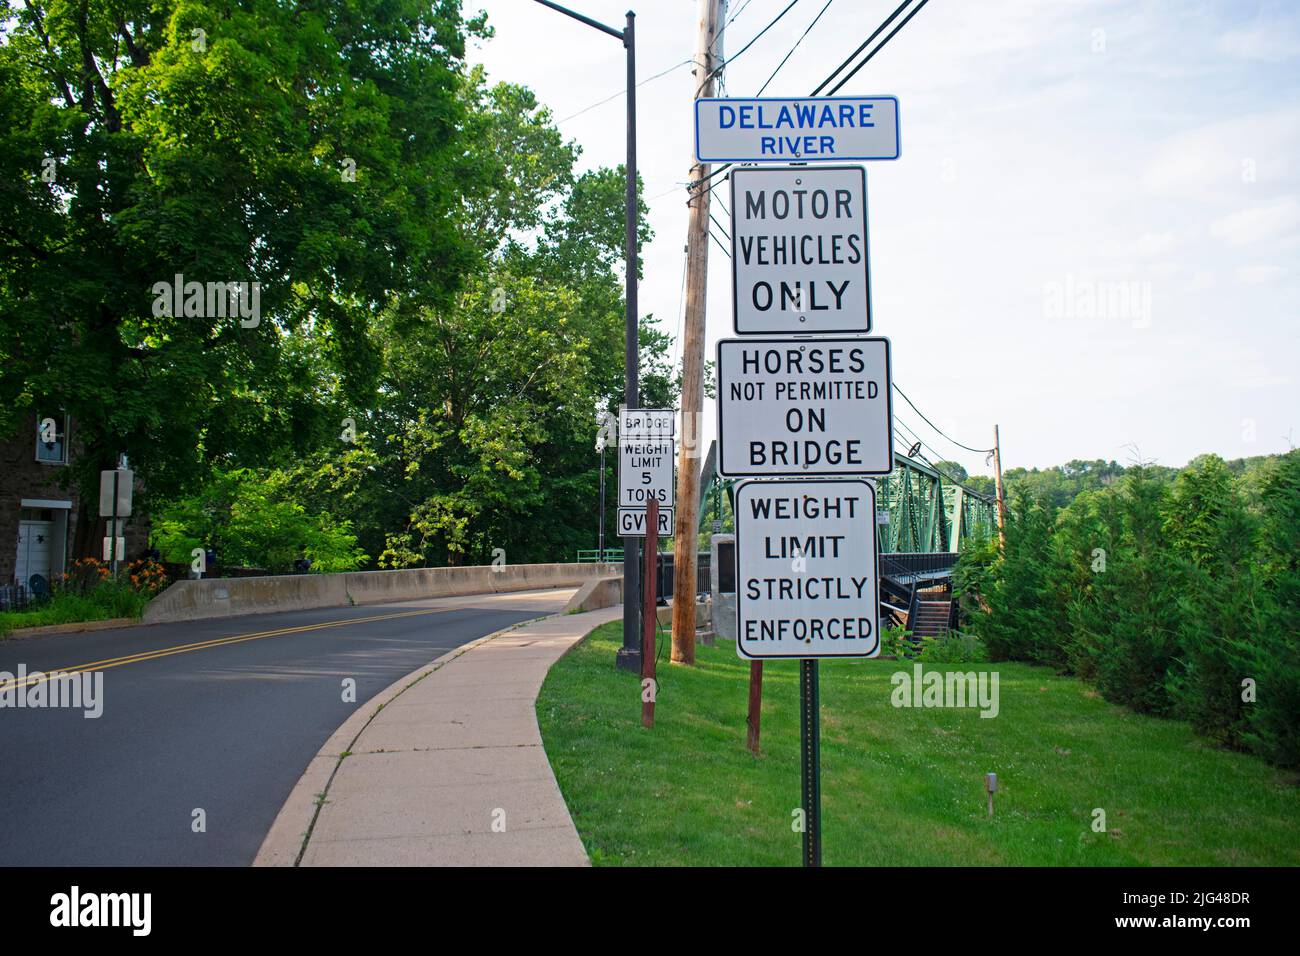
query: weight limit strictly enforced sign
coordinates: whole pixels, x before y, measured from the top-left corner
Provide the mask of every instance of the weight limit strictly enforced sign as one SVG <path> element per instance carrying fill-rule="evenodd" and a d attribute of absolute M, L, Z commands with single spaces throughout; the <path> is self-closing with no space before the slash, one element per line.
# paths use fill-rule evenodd
<path fill-rule="evenodd" d="M 821 338 L 813 339 L 724 339 L 717 343 L 719 472 L 729 477 L 886 475 L 893 470 L 893 449 L 889 343 L 885 338 Z"/>
<path fill-rule="evenodd" d="M 871 329 L 866 214 L 866 172 L 862 166 L 841 167 L 776 167 L 738 168 L 731 173 L 733 303 L 735 329 L 738 334 L 805 333 L 866 333 Z"/>
<path fill-rule="evenodd" d="M 846 657 L 873 657 L 879 654 L 875 491 L 866 480 L 801 480 L 797 481 L 748 481 L 736 491 L 736 522 L 738 655 L 748 659 Z"/>

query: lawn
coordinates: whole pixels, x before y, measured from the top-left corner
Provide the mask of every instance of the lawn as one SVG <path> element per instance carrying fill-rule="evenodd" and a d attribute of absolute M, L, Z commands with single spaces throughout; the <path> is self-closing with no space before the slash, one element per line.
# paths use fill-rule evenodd
<path fill-rule="evenodd" d="M 1140 716 L 1102 700 L 1087 684 L 1022 664 L 926 665 L 939 670 L 996 670 L 1000 676 L 1000 713 L 990 720 L 973 709 L 897 709 L 891 706 L 892 673 L 912 666 L 889 660 L 823 662 L 821 666 L 823 855 L 825 865 L 1300 865 L 1300 795 L 1295 778 L 1247 755 L 1212 748 L 1179 722 Z M 596 865 L 797 865 L 801 837 L 791 826 L 800 799 L 798 662 L 770 662 L 765 666 L 761 757 L 744 748 L 748 666 L 727 640 L 698 650 L 694 669 L 670 664 L 661 656 L 655 728 L 640 727 L 639 678 L 613 668 L 622 623 L 601 627 L 551 669 L 536 706 L 545 746 L 577 828 Z M 996 815 L 989 819 L 983 781 L 987 771 L 999 774 Z M 1105 810 L 1106 833 L 1092 830 L 1096 808 Z"/>

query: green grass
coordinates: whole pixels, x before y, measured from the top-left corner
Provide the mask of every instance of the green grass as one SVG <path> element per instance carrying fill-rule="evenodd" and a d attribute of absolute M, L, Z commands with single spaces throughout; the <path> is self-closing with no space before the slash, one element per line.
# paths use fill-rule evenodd
<path fill-rule="evenodd" d="M 889 660 L 823 662 L 821 666 L 823 853 L 826 865 L 1300 865 L 1300 795 L 1294 779 L 1253 757 L 1211 748 L 1182 723 L 1141 716 L 1104 701 L 1086 684 L 1021 664 L 928 665 L 939 670 L 996 670 L 1000 676 L 1000 714 L 981 719 L 977 710 L 893 708 L 891 674 L 912 665 Z M 671 665 L 661 656 L 655 728 L 640 727 L 639 678 L 613 668 L 622 623 L 602 627 L 552 668 L 536 704 L 545 746 L 568 806 L 593 862 L 599 865 L 797 865 L 801 838 L 790 826 L 800 797 L 797 661 L 770 662 L 765 666 L 761 757 L 744 748 L 748 667 L 728 641 L 698 649 L 695 668 Z M 987 817 L 984 773 L 998 773 L 996 816 Z M 1108 833 L 1092 831 L 1093 808 L 1105 809 Z"/>
<path fill-rule="evenodd" d="M 139 618 L 149 601 L 149 596 L 124 585 L 100 585 L 83 595 L 72 592 L 58 592 L 42 605 L 23 611 L 0 612 L 0 638 L 14 629 L 67 623 L 106 620 L 116 618 Z"/>

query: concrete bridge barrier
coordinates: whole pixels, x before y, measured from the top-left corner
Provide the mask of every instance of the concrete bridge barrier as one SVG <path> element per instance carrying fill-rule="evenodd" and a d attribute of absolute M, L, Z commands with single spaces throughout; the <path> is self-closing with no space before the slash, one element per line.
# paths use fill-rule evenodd
<path fill-rule="evenodd" d="M 184 580 L 176 582 L 147 606 L 141 622 L 150 624 L 298 610 L 406 601 L 428 598 L 582 586 L 587 582 L 619 573 L 620 564 L 559 563 L 431 568 L 325 574 L 308 574 L 229 579 Z"/>

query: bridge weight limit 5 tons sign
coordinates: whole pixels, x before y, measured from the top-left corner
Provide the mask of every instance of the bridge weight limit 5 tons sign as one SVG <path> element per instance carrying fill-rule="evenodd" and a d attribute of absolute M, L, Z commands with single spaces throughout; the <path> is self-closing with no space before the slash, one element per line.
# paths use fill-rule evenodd
<path fill-rule="evenodd" d="M 620 433 L 619 492 L 617 516 L 618 532 L 621 537 L 644 537 L 646 533 L 647 506 L 652 499 L 659 503 L 658 535 L 665 537 L 671 536 L 673 524 L 674 483 L 674 433 L 675 409 L 631 409 L 623 408 L 620 414 Z"/>

